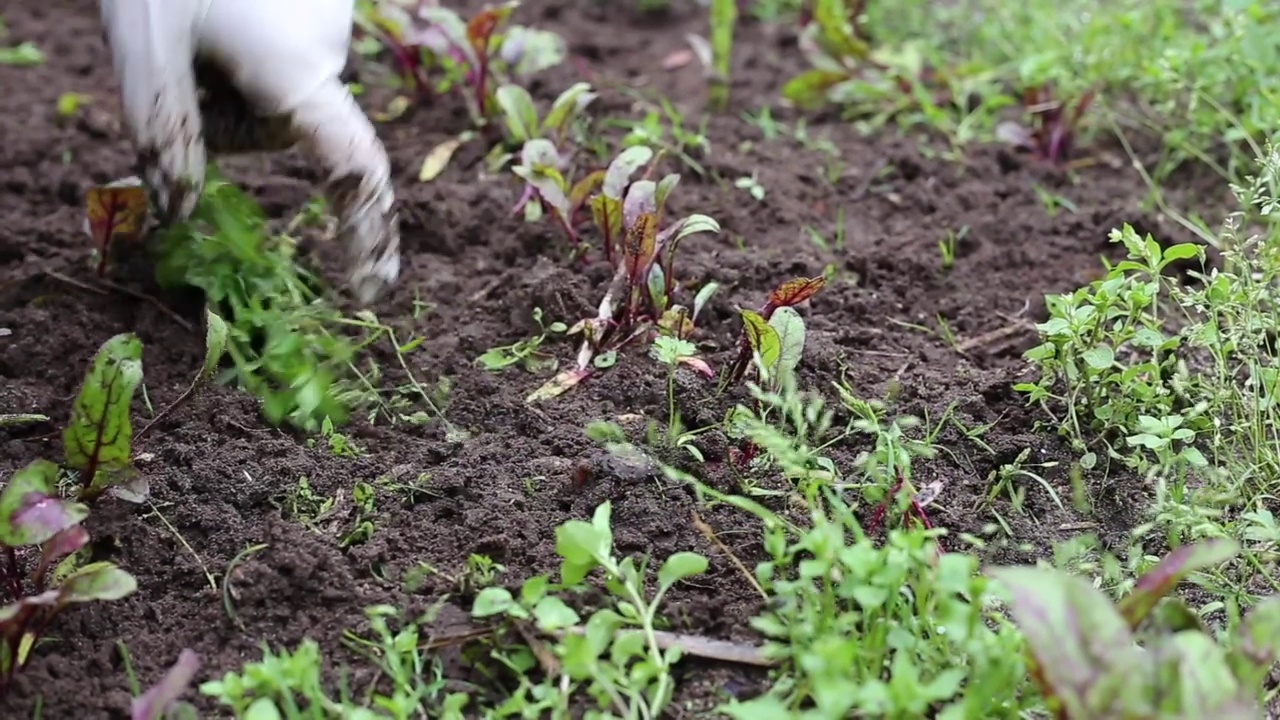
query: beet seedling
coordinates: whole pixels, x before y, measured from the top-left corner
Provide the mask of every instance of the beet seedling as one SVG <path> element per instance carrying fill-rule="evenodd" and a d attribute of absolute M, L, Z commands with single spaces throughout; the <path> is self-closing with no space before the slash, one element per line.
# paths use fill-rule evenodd
<path fill-rule="evenodd" d="M 647 146 L 634 146 L 624 150 L 590 186 L 600 188 L 586 200 L 606 258 L 615 271 L 595 316 L 577 322 L 568 333 L 583 335 L 575 369 L 562 372 L 528 398 L 531 402 L 559 395 L 596 371 L 611 365 L 621 347 L 661 327 L 685 329 L 680 308 L 672 301 L 675 289 L 674 259 L 681 240 L 701 232 L 719 233 L 720 227 L 714 219 L 697 213 L 663 226 L 666 203 L 681 177 L 672 173 L 655 182 L 647 177 L 654 169 L 655 152 Z M 562 208 L 563 225 L 572 232 L 573 207 L 569 198 L 555 193 L 556 186 L 546 182 L 534 185 L 543 197 L 544 189 L 551 188 L 552 206 Z M 635 173 L 648 164 L 644 178 L 633 180 Z"/>
<path fill-rule="evenodd" d="M 1008 590 L 1011 614 L 1026 638 L 1032 679 L 1038 684 L 1054 717 L 1060 720 L 1121 717 L 1144 718 L 1260 718 L 1256 694 L 1280 655 L 1280 596 L 1259 602 L 1220 645 L 1205 628 L 1198 615 L 1177 598 L 1166 597 L 1192 572 L 1224 563 L 1239 553 L 1238 542 L 1218 539 L 1178 548 L 1142 577 L 1128 596 L 1115 605 L 1086 579 L 1053 569 L 1030 567 L 996 567 L 987 571 Z"/>
<path fill-rule="evenodd" d="M 572 187 L 567 177 L 572 163 L 570 131 L 582 120 L 585 109 L 597 96 L 588 83 L 579 82 L 562 92 L 553 103 L 546 116 L 540 119 L 530 93 L 519 85 L 504 85 L 496 92 L 509 139 L 519 147 L 519 163 L 511 169 L 515 174 L 525 180 L 526 186 L 511 214 L 524 213 L 527 221 L 537 221 L 550 210 L 573 243 L 577 241 L 575 230 L 576 214 L 596 180 L 592 175 Z M 512 157 L 505 154 L 492 163 L 497 167 L 503 167 Z"/>
<path fill-rule="evenodd" d="M 478 127 L 488 127 L 498 112 L 496 89 L 517 77 L 526 77 L 559 64 L 567 54 L 564 40 L 552 32 L 508 24 L 511 15 L 520 3 L 513 0 L 496 6 L 489 6 L 465 20 L 455 11 L 433 4 L 413 3 L 411 8 L 387 2 L 376 3 L 358 16 L 359 25 L 389 48 L 407 81 L 421 94 L 428 92 L 432 71 L 439 71 L 442 77 L 432 90 L 441 94 L 460 88 L 473 122 Z"/>
<path fill-rule="evenodd" d="M 784 283 L 774 290 L 759 311 L 739 309 L 744 325 L 739 354 L 727 378 L 727 384 L 741 381 L 754 358 L 758 373 L 769 387 L 778 388 L 782 375 L 792 373 L 802 356 L 805 338 L 805 330 L 803 320 L 794 308 L 812 297 L 826 285 L 826 277 L 796 278 Z"/>
<path fill-rule="evenodd" d="M 128 500 L 140 501 L 146 495 L 145 482 L 139 479 L 131 464 L 131 448 L 133 435 L 130 412 L 132 399 L 143 378 L 142 361 L 142 343 L 133 333 L 118 334 L 104 342 L 95 357 L 74 404 L 69 422 L 63 433 L 65 465 L 79 473 L 79 500 L 91 502 L 109 490 Z"/>
<path fill-rule="evenodd" d="M 1030 126 L 1010 121 L 1000 123 L 995 130 L 997 138 L 1016 147 L 1030 152 L 1037 158 L 1057 166 L 1069 163 L 1076 141 L 1079 122 L 1097 95 L 1093 89 L 1085 92 L 1073 106 L 1055 99 L 1052 85 L 1046 85 L 1027 89 L 1023 94 L 1022 102 L 1025 113 L 1030 117 Z"/>
<path fill-rule="evenodd" d="M 117 600 L 135 592 L 138 583 L 131 575 L 109 562 L 84 563 L 85 557 L 80 551 L 88 544 L 89 536 L 81 524 L 89 513 L 86 505 L 58 497 L 56 490 L 59 468 L 50 460 L 37 460 L 15 473 L 0 492 L 0 543 L 6 559 L 0 566 L 0 596 L 5 604 L 0 610 L 0 696 L 7 694 L 15 674 L 25 666 L 33 649 L 56 616 L 71 604 Z"/>

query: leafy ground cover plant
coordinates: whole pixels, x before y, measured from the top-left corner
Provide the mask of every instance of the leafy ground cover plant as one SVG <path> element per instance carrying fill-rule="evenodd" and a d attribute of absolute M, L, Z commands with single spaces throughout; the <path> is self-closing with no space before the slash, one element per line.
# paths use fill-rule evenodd
<path fill-rule="evenodd" d="M 708 560 L 697 553 L 681 552 L 668 556 L 656 573 L 656 593 L 646 598 L 647 563 L 614 556 L 610 502 L 598 505 L 590 521 L 570 520 L 556 529 L 556 552 L 561 558 L 559 583 L 542 574 L 523 582 L 518 598 L 505 588 L 493 586 L 480 591 L 472 607 L 473 618 L 503 616 L 519 623 L 529 623 L 541 633 L 555 639 L 542 648 L 552 656 L 561 678 L 548 677 L 548 684 L 536 688 L 523 686 L 495 709 L 496 717 L 529 717 L 536 711 L 567 714 L 570 694 L 581 688 L 595 700 L 600 716 L 651 719 L 663 717 L 675 691 L 672 668 L 682 655 L 679 646 L 665 646 L 658 640 L 658 610 L 665 595 L 677 582 L 706 572 Z M 589 574 L 600 569 L 614 606 L 595 610 L 586 620 L 554 593 L 580 589 Z M 516 670 L 526 672 L 538 666 L 540 659 L 536 650 L 526 645 L 505 658 Z"/>
<path fill-rule="evenodd" d="M 952 88 L 961 78 L 950 76 L 926 62 L 922 44 L 917 41 L 894 45 L 876 44 L 868 35 L 861 19 L 867 11 L 868 0 L 814 0 L 810 13 L 802 15 L 799 48 L 811 67 L 786 83 L 781 91 L 785 98 L 801 108 L 812 109 L 831 104 L 847 107 L 857 114 L 887 117 L 915 108 L 940 120 L 940 109 L 969 94 L 966 88 Z"/>
<path fill-rule="evenodd" d="M 583 336 L 575 367 L 560 373 L 529 396 L 532 402 L 557 396 L 598 371 L 614 364 L 618 351 L 634 341 L 659 331 L 686 337 L 697 314 L 673 301 L 676 288 L 675 259 L 680 241 L 697 233 L 719 233 L 719 224 L 707 215 L 693 214 L 663 226 L 667 201 L 681 178 L 672 172 L 656 182 L 650 179 L 660 156 L 647 146 L 633 146 L 620 153 L 604 171 L 591 174 L 569 189 L 553 164 L 558 157 L 550 143 L 532 142 L 525 145 L 523 162 L 512 171 L 533 186 L 540 200 L 549 208 L 572 239 L 578 237 L 573 221 L 579 208 L 590 208 L 592 223 L 613 275 L 594 317 L 575 322 L 567 334 Z M 643 168 L 647 168 L 640 179 L 632 179 Z"/>
<path fill-rule="evenodd" d="M 207 304 L 226 324 L 226 353 L 233 362 L 219 377 L 218 382 L 234 382 L 263 401 L 263 414 L 274 424 L 288 423 L 310 433 L 318 433 L 326 417 L 341 426 L 360 402 L 360 386 L 350 376 L 351 363 L 362 347 L 343 331 L 355 326 L 345 320 L 332 301 L 321 294 L 319 279 L 296 263 L 294 240 L 287 235 L 271 236 L 261 209 L 242 190 L 224 181 L 211 169 L 206 189 L 189 223 L 161 230 L 155 244 L 157 279 L 163 287 L 194 287 L 204 292 Z"/>
<path fill-rule="evenodd" d="M 1166 597 L 1189 574 L 1226 562 L 1239 552 L 1238 543 L 1219 539 L 1178 548 L 1138 581 L 1133 591 L 1116 606 L 1085 578 L 1046 568 L 1001 566 L 988 572 L 1009 591 L 1011 611 L 1025 637 L 1034 662 L 1032 673 L 1056 718 L 1259 718 L 1259 693 L 1269 672 L 1280 657 L 1280 596 L 1264 600 L 1218 642 L 1180 598 Z"/>
<path fill-rule="evenodd" d="M 133 593 L 138 585 L 131 575 L 109 562 L 88 562 L 84 552 L 90 538 L 81 524 L 88 515 L 88 507 L 81 503 L 61 498 L 57 492 L 58 466 L 49 460 L 37 460 L 15 473 L 0 492 L 0 542 L 6 559 L 0 566 L 0 596 L 5 604 L 0 609 L 0 694 L 7 693 L 15 674 L 23 668 L 55 617 L 70 605 L 117 600 Z"/>
<path fill-rule="evenodd" d="M 510 17 L 520 3 L 516 1 L 487 6 L 466 20 L 454 10 L 418 0 L 378 0 L 361 2 L 356 23 L 390 50 L 405 79 L 418 93 L 460 91 L 476 127 L 488 127 L 499 114 L 497 88 L 559 64 L 566 55 L 565 44 L 559 36 L 547 31 L 510 24 Z M 432 83 L 433 72 L 439 78 Z"/>

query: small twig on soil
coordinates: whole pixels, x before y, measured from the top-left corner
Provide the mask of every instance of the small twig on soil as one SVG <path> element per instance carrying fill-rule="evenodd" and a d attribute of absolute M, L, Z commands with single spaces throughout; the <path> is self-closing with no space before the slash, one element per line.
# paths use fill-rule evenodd
<path fill-rule="evenodd" d="M 148 500 L 148 504 L 154 514 L 178 540 L 195 559 L 198 565 L 208 581 L 210 587 L 214 592 L 218 592 L 218 586 L 216 580 L 207 568 L 207 566 L 185 539 L 163 515 L 152 501 Z"/>
<path fill-rule="evenodd" d="M 956 349 L 959 353 L 964 354 L 976 349 L 1000 342 L 1023 331 L 1035 331 L 1035 326 L 1027 320 L 978 335 L 956 345 Z"/>
<path fill-rule="evenodd" d="M 768 602 L 768 596 L 754 576 L 734 553 L 720 540 L 714 531 L 699 515 L 695 509 L 692 513 L 695 528 L 729 558 L 729 559 L 766 602 Z"/>
<path fill-rule="evenodd" d="M 553 653 L 549 650 L 544 642 L 540 640 L 527 622 L 516 622 L 516 629 L 525 641 L 547 677 L 557 677 L 561 671 L 560 663 Z"/>
<path fill-rule="evenodd" d="M 135 436 L 134 443 L 139 440 L 153 427 L 159 422 L 167 417 L 173 410 L 186 401 L 193 395 L 202 382 L 198 376 L 181 395 L 167 406 L 142 428 L 138 432 Z"/>
<path fill-rule="evenodd" d="M 120 293 L 141 301 L 149 303 L 189 332 L 195 332 L 192 324 L 152 296 L 120 285 L 109 280 L 102 279 L 97 282 L 112 291 Z M 44 270 L 45 274 L 64 283 L 92 292 L 102 295 L 109 295 L 107 291 L 102 288 L 90 285 L 53 270 Z"/>

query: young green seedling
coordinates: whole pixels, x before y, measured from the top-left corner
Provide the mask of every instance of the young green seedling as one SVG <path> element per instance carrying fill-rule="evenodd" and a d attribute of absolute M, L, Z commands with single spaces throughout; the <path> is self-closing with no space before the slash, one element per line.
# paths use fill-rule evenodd
<path fill-rule="evenodd" d="M 655 338 L 651 353 L 659 362 L 667 367 L 667 380 L 668 417 L 667 438 L 673 445 L 682 433 L 682 425 L 676 405 L 675 394 L 676 371 L 681 364 L 685 364 L 712 378 L 715 374 L 703 359 L 697 357 L 697 348 L 692 342 L 669 335 L 661 335 Z"/>

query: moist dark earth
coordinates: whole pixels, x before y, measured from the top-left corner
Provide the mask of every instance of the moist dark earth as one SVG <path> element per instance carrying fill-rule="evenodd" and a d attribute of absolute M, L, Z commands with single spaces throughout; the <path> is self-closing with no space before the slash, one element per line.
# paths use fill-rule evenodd
<path fill-rule="evenodd" d="M 611 500 L 617 553 L 655 556 L 691 549 L 710 557 L 709 572 L 674 591 L 666 612 L 678 630 L 749 642 L 760 599 L 730 561 L 694 527 L 694 493 L 664 480 L 616 472 L 582 430 L 587 422 L 632 414 L 665 419 L 664 372 L 638 348 L 610 371 L 535 410 L 523 398 L 547 378 L 517 369 L 492 374 L 474 365 L 480 353 L 534 334 L 533 308 L 570 325 L 593 310 L 608 278 L 597 255 L 584 272 L 549 224 L 529 225 L 509 214 L 521 190 L 511 176 L 483 174 L 479 150 L 461 152 L 437 180 L 419 184 L 417 170 L 431 148 L 466 128 L 467 114 L 456 97 L 423 102 L 378 128 L 392 156 L 403 217 L 404 269 L 399 287 L 373 309 L 404 338 L 427 336 L 407 361 L 421 383 L 450 379 L 446 415 L 472 438 L 452 444 L 441 427 L 355 423 L 343 430 L 368 454 L 348 459 L 262 420 L 255 400 L 231 387 L 207 387 L 140 440 L 136 449 L 159 511 L 107 499 L 87 522 L 100 554 L 137 575 L 139 592 L 119 602 L 66 611 L 3 701 L 4 717 L 30 716 L 39 701 L 45 718 L 125 718 L 131 697 L 118 642 L 124 640 L 142 684 L 153 683 L 187 646 L 201 655 L 205 680 L 259 658 L 261 644 L 291 648 L 308 636 L 319 640 L 333 666 L 356 659 L 340 643 L 343 630 L 366 628 L 363 608 L 383 602 L 419 612 L 452 591 L 450 581 L 434 574 L 408 593 L 402 577 L 421 563 L 458 576 L 470 554 L 485 554 L 508 569 L 500 580 L 514 588 L 525 576 L 555 570 L 554 527 Z M 1029 323 L 1043 319 L 1045 293 L 1069 291 L 1098 276 L 1109 230 L 1127 221 L 1168 241 L 1186 240 L 1143 209 L 1142 183 L 1104 151 L 1103 161 L 1069 176 L 1001 148 L 966 148 L 961 161 L 940 159 L 915 137 L 863 137 L 835 118 L 814 119 L 808 131 L 839 148 L 839 163 L 786 137 L 768 140 L 740 115 L 778 102 L 778 87 L 801 67 L 793 30 L 744 21 L 730 107 L 707 127 L 712 150 L 699 156 L 709 176 L 686 171 L 671 211 L 709 213 L 725 230 L 686 241 L 677 264 L 686 287 L 722 283 L 696 338 L 715 368 L 733 360 L 740 307 L 756 307 L 779 282 L 836 268 L 833 280 L 804 311 L 809 330 L 801 382 L 828 395 L 842 377 L 864 399 L 898 393 L 892 411 L 939 420 L 948 410 L 967 427 L 990 425 L 987 453 L 950 425 L 938 441 L 951 451 L 919 467 L 919 482 L 941 481 L 942 494 L 929 509 L 935 525 L 988 537 L 999 560 L 1024 561 L 1084 524 L 1116 540 L 1133 524 L 1141 488 L 1115 479 L 1093 482 L 1094 512 L 1084 518 L 1058 513 L 1041 487 L 1029 486 L 1025 513 L 996 502 L 1014 537 L 990 532 L 993 516 L 981 507 L 989 473 L 1026 450 L 1067 498 L 1071 455 L 1010 386 L 1028 377 L 1021 353 L 1036 341 Z M 204 357 L 199 311 L 185 313 L 192 331 L 156 305 L 97 285 L 81 225 L 87 188 L 132 173 L 131 152 L 118 123 L 114 80 L 92 0 L 10 0 L 3 9 L 12 42 L 34 40 L 48 56 L 41 67 L 0 67 L 7 98 L 0 116 L 0 328 L 0 411 L 49 414 L 48 425 L 0 432 L 0 470 L 6 475 L 38 457 L 59 457 L 58 433 L 93 352 L 114 333 L 135 332 L 145 344 L 145 392 L 157 410 L 180 396 Z M 542 101 L 582 78 L 604 89 L 595 115 L 639 119 L 647 109 L 617 89 L 629 86 L 672 101 L 694 127 L 707 101 L 698 63 L 662 70 L 662 59 L 683 48 L 685 32 L 706 33 L 705 12 L 688 2 L 656 14 L 584 1 L 542 0 L 519 9 L 516 21 L 558 31 L 568 40 L 573 60 L 540 76 L 532 88 Z M 292 217 L 317 190 L 317 173 L 296 153 L 223 160 L 219 165 L 278 218 Z M 768 683 L 763 673 L 687 659 L 673 716 L 692 717 L 734 693 L 749 697 Z M 412 500 L 380 495 L 374 534 L 365 542 L 341 549 L 338 539 L 355 522 L 352 487 L 382 477 L 412 479 L 424 474 L 427 493 Z M 760 559 L 757 524 L 721 506 L 701 514 L 748 566 Z M 331 520 L 309 529 L 286 512 L 288 494 L 305 476 L 319 495 L 339 498 Z M 465 629 L 469 596 L 453 594 L 433 630 L 445 634 Z M 722 448 L 709 443 L 704 476 L 721 490 L 734 490 Z M 78 120 L 59 120 L 56 100 L 67 91 L 93 97 Z M 266 543 L 231 572 L 236 620 L 224 608 L 221 579 L 239 553 Z M 373 349 L 388 388 L 404 380 L 391 347 Z M 726 409 L 685 401 L 682 409 L 692 426 L 714 422 Z M 952 269 L 943 269 L 938 241 L 965 228 Z M 832 239 L 842 212 L 844 246 L 822 249 L 808 237 L 806 225 Z M 710 398 L 710 383 L 690 375 L 679 380 L 685 397 Z M 1047 213 L 1036 187 L 1069 199 L 1076 209 Z M 846 470 L 864 445 L 851 440 L 830 450 Z M 758 203 L 732 181 L 754 173 L 766 194 Z M 938 329 L 943 318 L 964 350 L 908 324 Z M 571 363 L 575 347 L 562 341 L 547 346 L 563 364 Z M 370 112 L 384 109 L 387 92 L 365 95 Z M 140 426 L 149 414 L 140 396 L 135 411 Z M 325 259 L 325 275 L 338 277 L 342 268 Z"/>

